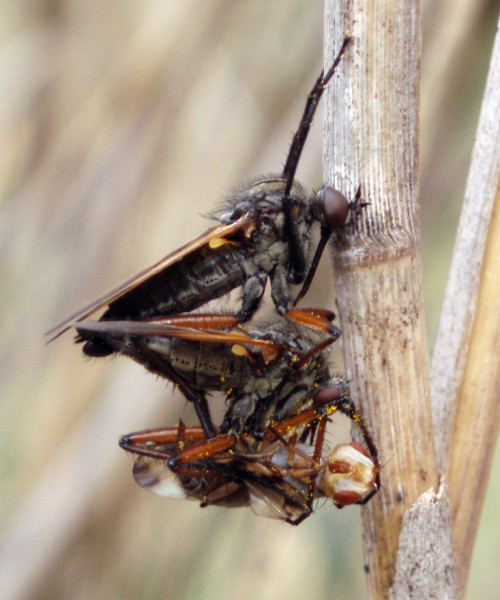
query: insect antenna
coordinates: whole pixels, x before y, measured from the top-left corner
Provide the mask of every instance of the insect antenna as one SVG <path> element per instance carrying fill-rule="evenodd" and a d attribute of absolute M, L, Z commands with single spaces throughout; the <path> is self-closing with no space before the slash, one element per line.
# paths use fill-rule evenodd
<path fill-rule="evenodd" d="M 297 228 L 294 223 L 293 213 L 295 205 L 290 197 L 291 190 L 302 151 L 304 146 L 319 102 L 328 83 L 332 77 L 351 39 L 350 37 L 346 36 L 338 53 L 332 65 L 325 75 L 323 70 L 307 99 L 303 115 L 293 139 L 283 171 L 283 177 L 286 181 L 283 198 L 283 207 L 285 218 L 285 230 L 289 245 L 290 253 L 290 265 L 288 276 L 291 283 L 298 283 L 303 281 L 306 271 L 306 261 L 301 244 L 301 237 Z"/>
<path fill-rule="evenodd" d="M 342 45 L 332 65 L 325 75 L 323 71 L 316 82 L 307 99 L 305 109 L 298 128 L 294 136 L 283 171 L 283 176 L 287 181 L 284 195 L 286 199 L 289 196 L 293 182 L 300 157 L 312 123 L 319 102 L 322 96 L 326 86 L 332 77 L 347 47 L 351 40 L 350 36 L 345 36 Z"/>

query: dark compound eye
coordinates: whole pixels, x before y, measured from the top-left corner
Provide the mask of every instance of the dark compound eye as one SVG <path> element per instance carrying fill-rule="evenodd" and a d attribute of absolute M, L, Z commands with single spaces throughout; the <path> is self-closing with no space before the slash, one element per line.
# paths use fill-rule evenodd
<path fill-rule="evenodd" d="M 323 191 L 323 207 L 325 223 L 330 230 L 343 225 L 347 222 L 350 211 L 350 204 L 346 197 L 341 192 L 330 187 L 325 187 Z"/>
<path fill-rule="evenodd" d="M 335 386 L 329 386 L 324 388 L 317 393 L 314 397 L 314 404 L 317 406 L 327 405 L 335 402 L 345 396 L 347 385 L 337 385 Z"/>

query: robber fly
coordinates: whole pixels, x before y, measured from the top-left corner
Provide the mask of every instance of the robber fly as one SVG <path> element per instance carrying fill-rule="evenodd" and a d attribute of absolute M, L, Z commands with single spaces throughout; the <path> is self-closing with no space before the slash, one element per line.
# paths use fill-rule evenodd
<path fill-rule="evenodd" d="M 292 142 L 282 174 L 257 178 L 239 190 L 229 202 L 228 209 L 219 219 L 219 224 L 192 241 L 98 298 L 48 332 L 54 339 L 67 330 L 72 322 L 83 320 L 96 311 L 105 308 L 101 321 L 142 320 L 190 312 L 210 301 L 221 297 L 237 287 L 242 287 L 242 305 L 236 317 L 239 322 L 247 322 L 257 310 L 269 277 L 273 301 L 279 313 L 283 314 L 289 309 L 291 302 L 290 284 L 303 284 L 295 303 L 306 293 L 332 230 L 346 224 L 351 213 L 361 207 L 359 189 L 353 202 L 349 202 L 342 193 L 327 186 L 310 197 L 294 179 L 298 164 L 317 106 L 326 86 L 331 79 L 351 38 L 346 37 L 330 69 L 320 75 L 308 97 L 303 115 Z M 90 356 L 106 356 L 117 350 L 96 331 L 81 332 L 78 341 L 84 342 L 83 351 Z M 321 236 L 312 260 L 308 261 L 311 231 L 315 223 L 320 226 Z"/>
<path fill-rule="evenodd" d="M 189 400 L 193 401 L 200 422 L 207 437 L 212 437 L 214 432 L 205 392 L 216 391 L 225 392 L 228 408 L 220 430 L 233 432 L 250 431 L 256 437 L 262 437 L 272 418 L 283 419 L 300 411 L 309 403 L 318 387 L 329 381 L 328 356 L 324 349 L 338 339 L 341 331 L 331 322 L 334 314 L 322 309 L 292 309 L 283 317 L 275 317 L 271 323 L 242 327 L 234 315 L 191 314 L 137 321 L 85 321 L 75 324 L 80 335 L 98 333 L 104 342 L 117 352 L 130 357 L 151 371 L 174 382 Z"/>
<path fill-rule="evenodd" d="M 260 516 L 278 519 L 297 525 L 312 513 L 314 498 L 330 497 L 338 508 L 353 504 L 365 504 L 379 489 L 379 466 L 376 450 L 360 416 L 345 391 L 345 383 L 339 380 L 322 389 L 315 398 L 312 406 L 303 410 L 293 417 L 274 421 L 260 440 L 247 433 L 237 436 L 233 434 L 221 434 L 208 441 L 199 427 L 186 428 L 182 422 L 176 427 L 129 434 L 120 440 L 121 447 L 137 455 L 133 473 L 137 484 L 154 493 L 171 498 L 199 500 L 202 506 L 214 505 L 230 507 L 250 506 L 253 512 Z M 357 443 L 341 444 L 328 453 L 324 445 L 327 417 L 338 410 L 344 412 L 354 421 L 364 440 L 364 446 Z"/>

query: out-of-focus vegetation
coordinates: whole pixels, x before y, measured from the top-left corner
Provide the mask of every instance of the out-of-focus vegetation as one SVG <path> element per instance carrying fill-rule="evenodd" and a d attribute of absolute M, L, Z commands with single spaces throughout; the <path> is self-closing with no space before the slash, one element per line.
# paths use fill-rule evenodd
<path fill-rule="evenodd" d="M 146 427 L 196 421 L 182 398 L 126 360 L 85 361 L 69 335 L 45 347 L 42 333 L 84 302 L 203 231 L 208 225 L 202 215 L 214 208 L 234 185 L 259 173 L 280 170 L 307 94 L 322 66 L 323 4 L 285 0 L 244 2 L 179 0 L 134 2 L 82 0 L 19 1 L 0 4 L 0 136 L 2 333 L 0 376 L 2 411 L 0 440 L 1 522 L 0 590 L 3 598 L 279 598 L 360 598 L 365 593 L 358 510 L 324 506 L 298 528 L 254 517 L 249 510 L 199 509 L 195 503 L 168 501 L 146 494 L 131 479 L 132 460 L 116 446 L 119 435 Z M 425 295 L 431 347 L 439 314 L 497 17 L 496 2 L 456 2 L 467 18 L 451 20 L 439 2 L 424 2 L 421 205 Z M 470 579 L 469 597 L 494 598 L 500 582 L 496 564 L 499 547 L 496 511 L 500 489 L 493 473 Z M 321 119 L 317 119 L 299 169 L 299 178 L 310 187 L 321 185 Z M 327 267 L 315 283 L 312 304 L 322 305 Z"/>

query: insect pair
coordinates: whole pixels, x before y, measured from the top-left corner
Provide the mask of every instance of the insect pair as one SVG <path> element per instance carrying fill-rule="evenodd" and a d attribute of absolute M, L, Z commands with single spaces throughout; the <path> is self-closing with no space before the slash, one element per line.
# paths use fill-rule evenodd
<path fill-rule="evenodd" d="M 228 406 L 224 419 L 213 437 L 208 437 L 202 428 L 180 426 L 131 434 L 121 438 L 120 445 L 139 456 L 134 467 L 134 475 L 139 485 L 163 496 L 201 500 L 202 505 L 249 506 L 258 515 L 282 519 L 292 524 L 298 524 L 311 513 L 314 499 L 321 496 L 330 497 L 338 507 L 366 502 L 379 488 L 379 469 L 376 447 L 349 394 L 348 384 L 341 378 L 331 376 L 328 366 L 328 348 L 341 334 L 331 322 L 333 314 L 317 309 L 294 309 L 266 324 L 242 327 L 234 316 L 206 315 L 185 315 L 140 321 L 80 322 L 77 327 L 80 334 L 99 334 L 114 350 L 130 357 L 159 375 L 175 381 L 203 393 L 217 391 L 225 393 Z M 324 444 L 327 421 L 337 411 L 350 418 L 361 444 L 341 444 L 328 453 Z"/>
<path fill-rule="evenodd" d="M 84 353 L 90 356 L 106 356 L 117 352 L 130 356 L 150 370 L 173 381 L 194 405 L 201 425 L 202 437 L 195 442 L 203 448 L 193 463 L 203 463 L 201 471 L 225 471 L 218 477 L 199 475 L 197 483 L 204 487 L 209 479 L 218 492 L 229 483 L 248 491 L 248 483 L 265 464 L 274 472 L 277 457 L 284 453 L 299 456 L 298 444 L 309 435 L 309 446 L 314 449 L 308 473 L 321 472 L 323 439 L 317 432 L 323 427 L 328 415 L 315 408 L 313 418 L 307 412 L 314 403 L 314 391 L 325 389 L 329 376 L 323 349 L 338 337 L 339 332 L 320 311 L 291 311 L 291 285 L 303 285 L 293 304 L 305 296 L 331 232 L 347 223 L 350 215 L 362 206 L 359 189 L 352 203 L 339 191 L 326 187 L 309 198 L 295 178 L 295 173 L 318 103 L 350 40 L 346 39 L 327 74 L 321 74 L 308 97 L 303 115 L 281 174 L 258 178 L 242 188 L 229 203 L 228 212 L 219 217 L 220 224 L 97 299 L 48 332 L 54 339 L 71 327 L 77 328 Z M 271 295 L 278 313 L 289 317 L 278 319 L 268 330 L 242 328 L 258 309 L 268 278 L 271 284 Z M 224 316 L 187 314 L 238 287 L 242 287 L 242 304 L 237 314 Z M 176 456 L 198 436 L 198 429 L 180 427 L 167 430 L 170 436 L 167 445 L 158 451 L 171 467 Z M 228 401 L 228 409 L 220 427 L 216 428 L 211 419 L 207 398 L 208 390 L 223 390 Z M 375 449 L 358 414 L 343 408 L 363 431 L 370 456 L 372 480 L 379 476 Z M 285 505 L 293 504 L 288 495 L 282 493 L 287 476 L 264 477 L 267 487 L 285 499 Z M 233 445 L 213 453 L 209 449 L 226 434 L 234 441 Z M 311 232 L 318 224 L 322 234 L 310 261 Z M 98 322 L 86 322 L 87 317 L 99 309 L 106 309 Z M 281 424 L 293 431 L 288 437 L 280 433 Z M 152 432 L 149 444 L 162 446 Z M 300 416 L 299 424 L 291 426 L 287 420 Z M 133 443 L 127 449 L 144 456 Z M 315 331 L 324 338 L 319 341 L 313 340 Z M 284 471 L 295 468 L 293 459 Z M 310 487 L 317 478 L 309 474 Z"/>

